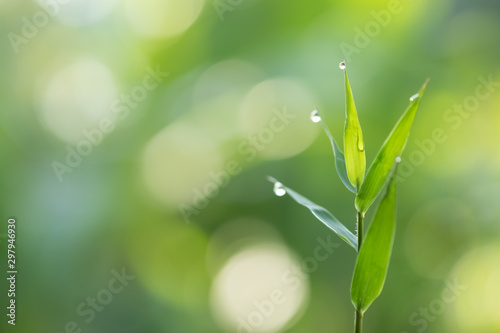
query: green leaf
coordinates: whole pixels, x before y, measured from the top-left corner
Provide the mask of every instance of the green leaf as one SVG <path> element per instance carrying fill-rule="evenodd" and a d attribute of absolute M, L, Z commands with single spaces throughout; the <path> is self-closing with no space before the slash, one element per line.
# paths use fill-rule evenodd
<path fill-rule="evenodd" d="M 345 76 L 346 109 L 346 119 L 344 131 L 344 149 L 347 174 L 350 181 L 357 189 L 359 189 L 363 181 L 365 173 L 366 165 L 365 151 L 362 132 L 359 122 L 351 88 L 347 73 L 347 69 L 344 68 Z"/>
<path fill-rule="evenodd" d="M 358 311 L 364 312 L 380 294 L 384 285 L 391 255 L 395 229 L 395 200 L 396 186 L 395 175 L 397 171 L 397 165 L 393 170 L 388 188 L 386 193 L 380 204 L 372 222 L 368 230 L 357 259 L 351 287 L 351 299 L 353 304 Z"/>
<path fill-rule="evenodd" d="M 356 194 L 357 190 L 350 182 L 347 173 L 344 154 L 343 153 L 338 146 L 336 142 L 324 121 L 318 114 L 319 120 L 324 130 L 330 141 L 332 146 L 335 159 L 335 164 L 337 172 L 342 182 L 348 190 Z"/>
<path fill-rule="evenodd" d="M 425 90 L 428 80 L 427 80 L 422 87 L 417 95 L 412 96 L 410 104 L 406 111 L 398 121 L 379 151 L 368 171 L 365 179 L 357 194 L 355 201 L 356 209 L 360 212 L 365 213 L 381 191 L 393 164 L 395 158 L 401 156 L 404 149 L 421 99 Z"/>
<path fill-rule="evenodd" d="M 275 189 L 285 190 L 287 194 L 291 196 L 296 202 L 304 206 L 310 210 L 316 218 L 322 222 L 328 227 L 332 230 L 342 239 L 346 242 L 357 251 L 357 237 L 352 233 L 340 222 L 329 212 L 324 208 L 312 202 L 306 198 L 289 188 L 285 186 L 281 183 L 272 177 L 268 177 L 269 180 L 275 184 Z"/>

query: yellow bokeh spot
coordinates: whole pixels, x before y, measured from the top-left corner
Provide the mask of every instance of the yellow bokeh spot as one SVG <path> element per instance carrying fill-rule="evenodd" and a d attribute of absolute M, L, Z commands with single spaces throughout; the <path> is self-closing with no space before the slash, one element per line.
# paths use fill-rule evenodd
<path fill-rule="evenodd" d="M 145 37 L 152 38 L 159 38 L 172 37 L 181 34 L 191 26 L 199 16 L 204 4 L 204 0 L 147 0 L 143 1 L 129 0 L 124 0 L 125 12 L 130 24 L 136 33 Z"/>
<path fill-rule="evenodd" d="M 456 277 L 460 284 L 468 287 L 457 299 L 453 306 L 453 310 L 449 318 L 450 324 L 454 332 L 461 333 L 479 332 L 484 333 L 495 333 L 500 332 L 500 250 L 498 243 L 475 249 L 466 255 L 459 261 L 454 270 L 453 276 Z"/>
<path fill-rule="evenodd" d="M 251 144 L 253 148 L 259 151 L 260 156 L 267 159 L 284 159 L 300 153 L 312 144 L 318 133 L 320 127 L 310 121 L 309 116 L 314 107 L 316 99 L 310 91 L 301 82 L 284 78 L 267 80 L 258 84 L 250 90 L 240 105 L 239 124 L 241 133 Z"/>
<path fill-rule="evenodd" d="M 146 220 L 139 223 L 136 228 L 131 231 L 129 253 L 131 262 L 134 272 L 143 286 L 156 297 L 183 307 L 198 307 L 203 305 L 207 298 L 208 280 L 205 264 L 205 251 L 207 243 L 206 236 L 194 226 L 175 221 L 150 221 Z M 179 251 L 182 248 L 186 250 Z"/>
<path fill-rule="evenodd" d="M 196 128 L 186 123 L 175 123 L 167 127 L 150 140 L 145 149 L 142 161 L 142 174 L 146 186 L 154 197 L 163 204 L 174 207 L 181 204 L 190 205 L 203 209 L 207 202 L 204 198 L 210 193 L 216 194 L 218 190 L 218 184 L 214 178 L 214 174 L 222 170 L 222 158 L 218 152 L 215 144 L 209 138 Z"/>

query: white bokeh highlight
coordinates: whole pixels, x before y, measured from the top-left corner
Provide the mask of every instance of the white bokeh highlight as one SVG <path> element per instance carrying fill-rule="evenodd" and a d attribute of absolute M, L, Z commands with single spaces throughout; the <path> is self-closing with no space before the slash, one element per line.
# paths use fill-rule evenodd
<path fill-rule="evenodd" d="M 113 76 L 109 69 L 102 63 L 94 59 L 87 58 L 78 60 L 60 69 L 42 84 L 42 90 L 39 94 L 38 107 L 38 113 L 41 121 L 55 136 L 69 143 L 77 144 L 83 137 L 82 131 L 96 128 L 102 119 L 107 118 L 112 120 L 116 118 L 111 109 L 111 104 L 118 94 L 118 90 Z"/>
<path fill-rule="evenodd" d="M 298 264 L 296 258 L 283 246 L 278 243 L 270 243 L 266 244 L 258 244 L 248 247 L 233 255 L 227 262 L 216 277 L 211 289 L 211 302 L 214 315 L 222 327 L 231 332 L 258 332 L 265 333 L 278 332 L 286 328 L 288 324 L 300 314 L 307 301 L 309 292 L 309 285 L 307 280 L 293 279 L 289 273 L 292 266 Z"/>

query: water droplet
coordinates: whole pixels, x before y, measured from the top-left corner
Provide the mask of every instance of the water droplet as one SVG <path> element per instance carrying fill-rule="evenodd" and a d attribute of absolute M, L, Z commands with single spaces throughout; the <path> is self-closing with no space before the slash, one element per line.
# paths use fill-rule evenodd
<path fill-rule="evenodd" d="M 347 62 L 343 61 L 339 63 L 339 67 L 341 70 L 345 70 L 346 68 L 346 63 Z"/>
<path fill-rule="evenodd" d="M 399 156 L 395 158 L 396 163 L 400 163 L 402 159 L 401 160 L 401 156 L 400 158 Z"/>
<path fill-rule="evenodd" d="M 317 123 L 321 121 L 321 118 L 318 111 L 317 110 L 313 110 L 315 111 L 311 111 L 313 112 L 311 113 L 310 118 L 312 122 Z"/>
<path fill-rule="evenodd" d="M 363 140 L 361 135 L 358 135 L 358 142 L 357 140 L 358 150 L 360 151 L 364 151 L 364 145 Z"/>
<path fill-rule="evenodd" d="M 412 102 L 416 99 L 420 97 L 419 93 L 417 93 L 415 94 L 410 97 L 410 101 Z"/>
<path fill-rule="evenodd" d="M 273 190 L 276 195 L 282 197 L 280 196 L 284 196 L 286 193 L 286 191 L 282 184 L 278 182 L 276 182 Z"/>

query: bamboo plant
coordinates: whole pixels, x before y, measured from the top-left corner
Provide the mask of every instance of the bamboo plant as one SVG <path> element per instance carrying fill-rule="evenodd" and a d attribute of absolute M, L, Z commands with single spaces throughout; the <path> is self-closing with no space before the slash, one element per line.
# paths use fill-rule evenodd
<path fill-rule="evenodd" d="M 326 209 L 318 205 L 271 177 L 268 179 L 274 183 L 274 191 L 276 195 L 281 196 L 288 194 L 298 203 L 308 208 L 317 219 L 323 223 L 334 232 L 357 252 L 357 257 L 351 285 L 351 300 L 355 310 L 354 333 L 361 333 L 363 316 L 372 303 L 380 294 L 384 285 L 390 259 L 395 232 L 396 214 L 395 210 L 396 182 L 397 169 L 411 129 L 415 116 L 428 81 L 424 83 L 419 92 L 411 96 L 409 105 L 392 130 L 383 144 L 367 172 L 363 136 L 357 113 L 349 80 L 345 60 L 339 64 L 340 69 L 344 71 L 346 103 L 345 111 L 346 117 L 344 131 L 344 142 L 343 151 L 340 149 L 317 109 L 311 113 L 311 121 L 321 124 L 332 145 L 336 169 L 341 181 L 349 191 L 355 194 L 354 204 L 356 211 L 357 218 L 355 235 Z M 385 186 L 385 191 L 368 230 L 364 233 L 364 220 L 365 214 L 382 191 Z"/>

